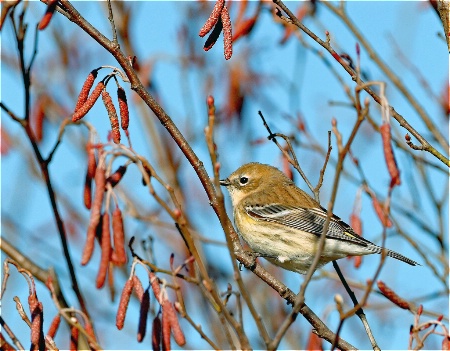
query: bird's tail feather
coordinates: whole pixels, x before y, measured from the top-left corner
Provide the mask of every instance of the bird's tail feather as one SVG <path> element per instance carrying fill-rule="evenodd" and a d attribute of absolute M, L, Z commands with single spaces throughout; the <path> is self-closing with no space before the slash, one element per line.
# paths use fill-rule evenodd
<path fill-rule="evenodd" d="M 387 249 L 383 249 L 382 247 L 375 245 L 367 247 L 374 253 L 382 254 L 383 250 L 387 251 L 386 255 L 388 256 L 404 262 L 413 266 L 421 265 L 419 263 L 402 255 L 401 254 L 391 250 Z"/>
<path fill-rule="evenodd" d="M 387 251 L 387 256 L 394 258 L 414 266 L 420 265 L 419 263 L 400 254 L 394 251 L 386 249 Z"/>

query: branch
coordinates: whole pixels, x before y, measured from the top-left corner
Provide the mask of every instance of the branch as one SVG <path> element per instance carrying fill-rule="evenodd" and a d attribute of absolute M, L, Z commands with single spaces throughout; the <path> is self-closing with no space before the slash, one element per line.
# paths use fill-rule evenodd
<path fill-rule="evenodd" d="M 359 306 L 355 313 L 360 319 L 365 329 L 374 350 L 380 350 L 370 328 L 365 314 L 361 306 L 358 302 L 354 293 L 346 281 L 336 261 L 332 261 L 334 267 L 340 279 L 343 284 L 345 289 L 353 302 L 354 306 Z M 335 346 L 333 345 L 332 349 Z"/>
<path fill-rule="evenodd" d="M 31 68 L 37 53 L 37 35 L 35 36 L 34 49 L 31 60 L 28 66 L 26 65 L 24 47 L 25 37 L 27 26 L 23 21 L 24 17 L 24 11 L 19 17 L 19 23 L 17 27 L 13 16 L 12 17 L 13 25 L 17 42 L 21 70 L 25 94 L 25 116 L 21 119 L 5 107 L 4 103 L 0 103 L 1 108 L 5 110 L 11 117 L 23 127 L 30 142 L 34 152 L 35 157 L 39 164 L 44 181 L 46 185 L 48 194 L 51 204 L 63 249 L 66 262 L 68 267 L 73 289 L 76 295 L 81 308 L 86 315 L 89 316 L 83 296 L 79 287 L 68 246 L 65 228 L 57 206 L 56 195 L 53 188 L 48 167 L 48 163 L 43 157 L 38 146 L 32 129 L 30 123 L 30 102 L 31 80 Z"/>
<path fill-rule="evenodd" d="M 285 285 L 278 280 L 263 268 L 259 263 L 255 262 L 254 257 L 253 257 L 242 250 L 235 255 L 242 264 L 265 282 L 279 294 L 284 299 L 290 304 L 295 305 L 297 295 Z M 326 340 L 332 344 L 336 338 L 336 336 L 309 307 L 305 304 L 297 311 L 291 319 L 295 320 L 298 313 L 302 314 L 305 318 L 312 326 L 320 337 Z M 357 349 L 355 347 L 340 337 L 336 345 L 342 350 Z"/>
<path fill-rule="evenodd" d="M 218 201 L 214 187 L 206 171 L 202 162 L 194 152 L 191 147 L 170 117 L 145 88 L 140 81 L 137 75 L 126 56 L 110 41 L 82 17 L 69 1 L 65 0 L 60 0 L 66 11 L 66 17 L 77 25 L 108 51 L 117 61 L 124 71 L 131 83 L 131 87 L 152 111 L 174 140 L 195 171 L 209 199 L 210 204 L 218 217 L 226 234 L 229 235 L 237 259 L 247 267 L 252 267 L 252 271 L 272 287 L 279 292 L 282 297 L 293 303 L 295 295 L 282 284 L 276 280 L 259 265 L 254 263 L 254 258 L 242 251 L 238 236 L 234 229 L 228 216 L 223 215 L 223 208 Z M 305 304 L 300 312 L 314 326 L 316 330 L 320 330 L 323 337 L 331 343 L 336 337 Z M 339 340 L 338 347 L 345 349 L 355 348 L 343 340 Z M 247 345 L 241 344 L 241 348 L 246 348 Z"/>

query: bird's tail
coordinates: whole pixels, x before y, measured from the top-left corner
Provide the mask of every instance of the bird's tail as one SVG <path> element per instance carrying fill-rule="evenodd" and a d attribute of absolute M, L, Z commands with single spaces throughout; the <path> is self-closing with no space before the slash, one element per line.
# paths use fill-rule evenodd
<path fill-rule="evenodd" d="M 413 266 L 421 265 L 419 263 L 402 255 L 401 254 L 391 250 L 385 248 L 385 249 L 379 246 L 375 245 L 371 245 L 368 249 L 375 253 L 382 254 L 383 250 L 387 251 L 386 255 L 388 256 L 404 262 Z"/>
<path fill-rule="evenodd" d="M 387 250 L 387 256 L 391 257 L 409 264 L 413 266 L 421 265 L 419 263 L 402 255 L 401 254 L 391 250 L 386 249 L 384 250 Z M 381 252 L 380 253 L 381 255 Z"/>

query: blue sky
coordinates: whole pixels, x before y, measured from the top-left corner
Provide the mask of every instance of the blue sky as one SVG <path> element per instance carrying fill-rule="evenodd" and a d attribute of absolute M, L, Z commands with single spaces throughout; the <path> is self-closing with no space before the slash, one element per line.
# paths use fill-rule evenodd
<path fill-rule="evenodd" d="M 264 10 L 249 40 L 245 38 L 236 43 L 232 60 L 224 62 L 221 38 L 210 52 L 204 53 L 202 49 L 204 39 L 196 38 L 194 49 L 207 60 L 206 69 L 182 71 L 176 57 L 180 53 L 179 26 L 187 16 L 190 2 L 129 2 L 136 14 L 132 29 L 137 58 L 155 59 L 153 80 L 163 107 L 190 139 L 194 149 L 211 172 L 202 131 L 206 122 L 205 96 L 213 94 L 218 108 L 226 105 L 226 77 L 219 69 L 239 65 L 246 71 L 260 72 L 267 78 L 245 102 L 241 121 L 218 125 L 216 140 L 222 166 L 222 175 L 226 176 L 244 162 L 257 161 L 281 167 L 279 152 L 272 143 L 249 145 L 248 141 L 268 136 L 256 112 L 261 109 L 274 131 L 288 134 L 295 131 L 283 115 L 300 113 L 305 119 L 311 135 L 326 147 L 326 132 L 331 129 L 331 119 L 336 118 L 341 132 L 346 139 L 355 118 L 353 110 L 338 103 L 347 101 L 340 84 L 323 61 L 292 38 L 283 47 L 277 44 L 284 32 L 274 23 L 269 12 Z M 406 56 L 426 77 L 434 94 L 440 95 L 448 79 L 448 54 L 445 43 L 437 34 L 442 29 L 435 13 L 423 2 L 347 2 L 348 13 L 382 58 L 401 78 L 416 98 L 448 137 L 448 120 L 396 52 L 393 39 Z M 24 156 L 31 149 L 21 129 L 2 112 L 2 126 L 18 144 L 14 151 L 2 157 L 2 234 L 45 266 L 54 265 L 62 281 L 67 282 L 68 277 L 44 186 L 33 173 L 38 166 Z M 87 224 L 88 212 L 81 210 L 81 192 L 84 164 L 79 162 L 84 153 L 79 147 L 86 136 L 85 130 L 70 126 L 50 168 L 56 190 L 79 210 Z M 114 61 L 64 18 L 55 18 L 50 27 L 59 31 L 64 39 L 87 43 L 79 51 L 87 64 L 72 72 L 60 71 L 55 60 L 55 69 L 46 77 L 50 93 L 57 96 L 68 80 L 80 88 L 88 71 L 103 64 L 114 65 Z M 411 267 L 393 260 L 388 260 L 379 278 L 394 287 L 406 298 L 412 299 L 439 291 L 443 288 L 427 267 Z M 385 197 L 389 178 L 383 158 L 379 134 L 374 134 L 366 122 L 352 148 L 373 188 L 382 190 Z M 409 324 L 413 322 L 412 314 L 396 309 L 387 309 L 380 313 L 369 308 L 366 313 L 381 347 L 387 349 L 405 349 L 407 345 Z M 97 303 L 88 306 L 99 315 L 100 343 L 106 348 L 148 348 L 149 336 L 142 345 L 135 342 L 137 306 L 131 306 L 125 329 L 111 338 L 104 334 L 117 309 L 110 307 L 107 290 L 94 293 Z M 187 161 L 182 160 L 180 182 L 187 186 L 186 196 L 195 200 L 189 206 L 194 223 L 204 236 L 223 241 L 223 234 Z M 405 183 L 414 178 L 418 187 L 415 191 L 404 185 L 394 191 L 396 203 L 420 211 L 420 217 L 431 226 L 437 226 L 437 216 L 417 175 L 410 172 L 411 160 L 400 151 L 395 151 Z M 2 29 L 1 101 L 21 115 L 23 94 L 19 76 L 9 70 L 4 58 L 14 51 L 10 23 Z M 354 57 L 356 40 L 326 8 L 319 6 L 316 18 L 308 18 L 304 24 L 324 39 L 325 30 L 329 31 L 335 48 Z M 334 286 L 324 280 L 312 281 L 305 300 L 319 316 L 326 316 L 330 328 L 337 326 L 337 312 L 329 312 L 333 307 Z M 130 126 L 134 149 L 154 163 L 158 157 L 147 138 L 145 120 L 135 117 Z M 392 106 L 427 137 L 426 129 L 415 112 L 389 81 L 386 94 Z M 348 222 L 358 185 L 343 177 L 335 205 L 335 213 Z M 380 244 L 382 229 L 367 197 L 362 199 L 363 236 Z M 76 2 L 78 10 L 101 31 L 109 34 L 110 28 L 100 3 Z M 154 206 L 148 195 L 136 182 L 140 174 L 130 168 L 123 186 L 146 212 Z M 298 148 L 298 157 L 306 173 L 315 185 L 322 163 L 322 156 L 306 148 Z M 80 240 L 73 240 L 72 253 L 83 289 L 87 292 L 93 289 L 90 274 L 95 274 L 96 264 L 81 268 L 79 264 Z M 364 257 L 365 265 L 356 272 L 349 262 L 342 262 L 350 276 L 363 284 L 373 273 L 380 257 Z M 361 325 L 356 317 L 346 323 L 342 336 L 362 349 L 371 348 L 366 337 L 360 338 Z M 48 30 L 40 33 L 39 52 L 35 66 L 38 78 L 41 65 L 47 65 L 48 53 L 57 52 Z M 420 262 L 420 257 L 403 238 L 389 230 L 386 246 Z M 404 218 L 400 217 L 402 226 L 430 252 L 436 252 L 438 248 L 426 235 Z M 104 142 L 109 126 L 98 103 L 86 118 L 99 130 L 100 137 Z M 362 48 L 361 63 L 363 72 L 372 80 L 385 80 L 384 76 Z M 205 245 L 205 255 L 215 257 L 213 265 L 229 267 L 228 254 L 221 246 Z M 448 193 L 448 174 L 430 169 L 435 194 Z M 267 265 L 283 282 L 296 292 L 303 278 L 297 274 L 279 271 Z M 46 126 L 48 135 L 41 145 L 44 156 L 52 148 L 58 129 L 58 117 Z M 130 233 L 143 237 L 155 233 L 156 229 L 130 219 L 126 221 Z M 321 192 L 321 202 L 325 205 L 329 199 L 335 170 L 329 165 Z M 426 301 L 426 309 L 444 311 L 448 310 L 448 297 Z M 165 246 L 156 242 L 157 262 L 167 266 L 170 250 Z M 42 4 L 32 3 L 27 17 L 33 24 L 45 10 Z M 206 18 L 198 17 L 189 22 L 189 32 L 197 32 Z M 16 315 L 14 304 L 3 301 L 3 312 L 12 318 Z M 300 317 L 293 332 L 309 330 L 309 325 Z M 39 296 L 51 312 L 47 291 L 42 286 Z M 284 305 L 259 281 L 262 290 L 274 299 L 274 305 Z M 195 337 L 189 344 L 196 348 L 206 347 L 199 338 Z M 24 287 L 24 282 L 13 275 L 11 285 Z M 214 82 L 210 91 L 205 88 L 205 81 L 213 76 Z M 372 101 L 374 120 L 381 121 L 377 108 Z M 346 170 L 355 174 L 357 169 L 347 160 Z M 67 106 L 74 104 L 66 94 L 60 93 Z M 335 69 L 340 69 L 332 58 L 325 56 Z M 288 2 L 294 11 L 302 3 Z M 393 121 L 394 129 L 403 135 L 404 131 Z M 306 185 L 296 176 L 297 184 L 306 190 Z M 69 215 L 66 205 L 61 207 L 63 216 Z M 448 234 L 448 218 L 444 218 L 444 230 Z M 251 272 L 243 272 L 244 279 L 252 279 Z M 246 60 L 249 45 L 255 52 Z M 351 79 L 341 73 L 347 83 L 353 88 Z M 318 49 L 318 45 L 305 37 L 307 43 Z M 139 111 L 133 107 L 130 115 L 139 116 Z M 125 280 L 123 272 L 118 275 L 117 282 Z M 249 334 L 257 338 L 257 332 L 250 329 Z M 167 234 L 176 241 L 176 232 Z M 68 300 L 76 301 L 68 290 Z M 49 324 L 55 310 L 45 320 Z M 299 142 L 308 145 L 308 141 L 301 137 Z M 235 6 L 231 11 L 232 19 L 237 10 Z M 133 93 L 126 87 L 130 101 Z M 420 154 L 437 164 L 429 155 Z M 330 264 L 325 271 L 334 272 Z M 448 213 L 448 198 L 444 213 Z M 17 326 L 24 324 L 17 318 Z M 263 346 L 255 342 L 255 348 Z"/>

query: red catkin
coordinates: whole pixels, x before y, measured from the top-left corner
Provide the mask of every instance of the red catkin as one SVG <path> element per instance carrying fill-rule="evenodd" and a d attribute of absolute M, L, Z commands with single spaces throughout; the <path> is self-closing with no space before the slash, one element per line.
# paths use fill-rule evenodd
<path fill-rule="evenodd" d="M 232 26 L 230 16 L 227 8 L 224 4 L 221 14 L 221 20 L 223 24 L 223 28 L 224 48 L 224 56 L 226 60 L 230 59 L 232 55 L 232 42 L 233 44 L 232 35 Z"/>
<path fill-rule="evenodd" d="M 357 234 L 362 235 L 362 224 L 360 216 L 356 213 L 352 212 L 350 216 L 350 225 Z M 353 257 L 354 261 L 354 266 L 355 268 L 359 268 L 362 262 L 362 257 L 360 256 L 355 256 Z"/>
<path fill-rule="evenodd" d="M 36 294 L 29 294 L 28 301 L 31 314 L 31 346 L 30 350 L 40 350 L 42 345 L 44 341 L 42 328 L 43 324 L 43 308 L 42 303 L 38 301 Z"/>
<path fill-rule="evenodd" d="M 236 33 L 233 36 L 232 41 L 234 42 L 238 39 L 244 36 L 249 34 L 252 30 L 255 24 L 258 17 L 258 14 L 241 22 L 239 24 L 236 29 Z"/>
<path fill-rule="evenodd" d="M 114 273 L 114 263 L 112 259 L 112 255 L 111 254 L 108 270 L 108 274 L 107 278 L 108 282 L 108 286 L 111 300 L 112 301 L 116 300 L 115 299 L 115 292 Z M 111 248 L 111 252 L 112 254 L 112 250 Z"/>
<path fill-rule="evenodd" d="M 284 24 L 284 32 L 283 37 L 279 40 L 279 44 L 282 45 L 284 45 L 290 38 L 295 31 L 295 27 L 293 25 L 289 24 Z"/>
<path fill-rule="evenodd" d="M 137 341 L 141 343 L 144 338 L 146 333 L 147 322 L 147 319 L 150 303 L 149 287 L 144 292 L 140 307 L 139 318 L 138 328 Z"/>
<path fill-rule="evenodd" d="M 354 266 L 355 268 L 359 268 L 361 266 L 362 262 L 362 256 L 355 256 L 353 257 L 354 261 Z"/>
<path fill-rule="evenodd" d="M 384 282 L 378 280 L 377 285 L 378 287 L 384 296 L 390 300 L 392 302 L 401 308 L 409 310 L 410 306 L 408 302 L 396 294 L 393 290 L 386 286 Z"/>
<path fill-rule="evenodd" d="M 122 87 L 118 87 L 117 92 L 119 108 L 120 117 L 121 121 L 121 128 L 125 131 L 127 131 L 129 126 L 129 113 L 126 95 L 125 91 Z"/>
<path fill-rule="evenodd" d="M 282 167 L 283 171 L 288 178 L 292 180 L 294 180 L 294 176 L 289 162 L 287 158 L 284 154 L 281 155 L 282 161 L 281 159 L 282 165 Z"/>
<path fill-rule="evenodd" d="M 90 220 L 87 232 L 87 237 L 85 246 L 83 251 L 81 263 L 82 265 L 86 265 L 89 261 L 92 255 L 94 249 L 96 232 L 97 227 L 100 221 L 101 214 L 101 210 L 103 201 L 106 179 L 105 174 L 105 169 L 102 167 L 97 167 L 95 174 L 95 181 L 96 187 L 92 206 Z"/>
<path fill-rule="evenodd" d="M 97 76 L 98 70 L 96 69 L 91 71 L 85 81 L 79 94 L 77 102 L 75 107 L 74 112 L 76 112 L 84 105 L 88 98 L 91 89 Z"/>
<path fill-rule="evenodd" d="M 372 204 L 377 215 L 381 222 L 383 226 L 388 227 L 392 227 L 392 223 L 388 217 L 386 216 L 385 211 L 383 207 L 375 196 L 376 195 L 372 195 Z"/>
<path fill-rule="evenodd" d="M 113 187 L 117 185 L 120 181 L 125 173 L 127 169 L 127 166 L 121 165 L 118 169 L 107 178 L 106 181 L 108 183 Z"/>
<path fill-rule="evenodd" d="M 380 128 L 380 132 L 382 137 L 383 144 L 383 148 L 385 159 L 389 173 L 391 177 L 391 182 L 390 184 L 391 188 L 397 185 L 401 185 L 400 176 L 400 172 L 399 172 L 393 151 L 391 141 L 391 128 L 389 123 L 383 123 Z"/>
<path fill-rule="evenodd" d="M 83 199 L 84 199 L 84 204 L 87 209 L 91 209 L 92 201 L 92 179 L 94 178 L 96 169 L 95 149 L 92 144 L 93 143 L 88 142 L 86 146 L 88 157 L 88 162 L 85 180 Z"/>
<path fill-rule="evenodd" d="M 38 299 L 36 293 L 30 293 L 30 295 L 28 297 L 28 302 L 31 314 L 34 310 L 37 306 L 38 304 Z"/>
<path fill-rule="evenodd" d="M 35 312 L 37 309 L 39 300 L 38 302 L 38 299 L 36 293 L 31 293 L 30 291 L 30 295 L 28 297 L 28 303 L 32 319 L 33 321 L 33 316 L 37 315 L 36 314 Z M 33 340 L 33 336 L 31 339 L 32 343 L 36 341 L 37 340 Z"/>
<path fill-rule="evenodd" d="M 119 122 L 116 110 L 111 97 L 107 91 L 103 89 L 102 94 L 102 99 L 108 114 L 111 126 L 111 130 L 114 143 L 119 144 L 120 142 L 120 135 Z"/>
<path fill-rule="evenodd" d="M 171 330 L 170 321 L 168 317 L 167 310 L 168 309 L 164 308 L 164 304 L 163 303 L 162 314 L 161 319 L 163 320 L 161 321 L 162 327 L 162 349 L 165 350 L 171 350 L 171 343 L 170 336 Z"/>
<path fill-rule="evenodd" d="M 99 289 L 103 287 L 105 282 L 108 268 L 111 251 L 111 246 L 110 223 L 110 217 L 108 212 L 105 212 L 102 217 L 102 225 L 101 248 L 102 251 L 101 256 L 101 260 L 96 282 L 96 287 Z"/>
<path fill-rule="evenodd" d="M 446 335 L 448 336 L 444 336 L 444 338 L 442 342 L 442 351 L 446 351 L 450 350 L 450 336 Z"/>
<path fill-rule="evenodd" d="M 357 234 L 362 235 L 362 223 L 359 215 L 355 213 L 351 213 L 350 218 L 350 225 Z"/>
<path fill-rule="evenodd" d="M 322 339 L 316 334 L 311 331 L 309 338 L 308 343 L 305 349 L 306 350 L 312 350 L 321 351 L 323 350 L 322 343 Z"/>
<path fill-rule="evenodd" d="M 45 113 L 44 106 L 45 101 L 42 97 L 36 102 L 35 107 L 33 113 L 34 128 L 36 141 L 40 142 L 42 140 L 43 136 L 43 125 L 45 117 Z"/>
<path fill-rule="evenodd" d="M 444 112 L 444 114 L 448 116 L 450 113 L 450 84 L 447 85 L 449 86 L 444 86 L 442 93 L 441 103 L 442 109 Z M 450 37 L 450 32 L 449 35 Z"/>
<path fill-rule="evenodd" d="M 113 212 L 112 223 L 113 233 L 114 249 L 114 253 L 115 263 L 119 265 L 125 264 L 127 259 L 125 249 L 125 238 L 123 224 L 123 219 L 121 211 L 117 206 Z"/>
<path fill-rule="evenodd" d="M 92 203 L 92 179 L 89 179 L 86 174 L 85 181 L 83 195 L 83 201 L 85 206 L 88 210 L 91 209 Z"/>
<path fill-rule="evenodd" d="M 12 142 L 11 138 L 9 134 L 5 128 L 0 127 L 0 155 L 5 155 L 10 151 L 12 146 Z"/>
<path fill-rule="evenodd" d="M 87 334 L 92 337 L 93 340 L 96 340 L 95 334 L 93 328 L 93 327 L 89 320 L 87 320 L 85 325 L 85 329 Z"/>
<path fill-rule="evenodd" d="M 47 335 L 51 337 L 53 339 L 55 336 L 60 324 L 61 318 L 60 314 L 57 314 L 52 321 L 52 322 L 48 330 Z"/>
<path fill-rule="evenodd" d="M 14 347 L 6 341 L 2 333 L 0 331 L 0 349 L 3 350 L 16 350 L 16 348 Z"/>
<path fill-rule="evenodd" d="M 122 292 L 116 317 L 116 325 L 119 330 L 123 329 L 124 325 L 124 323 L 129 302 L 133 289 L 133 281 L 130 279 L 128 279 L 125 284 L 123 289 Z"/>
<path fill-rule="evenodd" d="M 143 298 L 144 292 L 144 290 L 141 282 L 137 276 L 133 275 L 132 280 L 133 284 L 133 288 L 140 302 L 141 300 L 141 303 Z"/>
<path fill-rule="evenodd" d="M 163 309 L 163 314 L 165 309 L 166 313 L 166 314 L 168 321 L 169 321 L 171 330 L 174 337 L 175 342 L 180 346 L 183 346 L 186 342 L 184 334 L 179 324 L 179 321 L 174 307 L 172 303 L 168 300 L 164 300 L 162 307 Z"/>
<path fill-rule="evenodd" d="M 219 37 L 223 27 L 222 21 L 219 19 L 210 35 L 208 37 L 203 47 L 204 51 L 209 51 L 214 45 Z"/>
<path fill-rule="evenodd" d="M 152 347 L 153 351 L 160 351 L 161 339 L 162 324 L 159 315 L 158 315 L 154 318 L 152 326 Z"/>
<path fill-rule="evenodd" d="M 211 13 L 209 17 L 201 29 L 199 33 L 200 38 L 201 37 L 205 37 L 204 36 L 211 31 L 211 29 L 215 26 L 219 19 L 221 15 L 221 13 L 225 5 L 225 0 L 217 0 Z"/>
<path fill-rule="evenodd" d="M 100 167 L 96 168 L 94 178 L 95 185 L 96 187 L 94 196 L 93 209 L 97 209 L 100 214 L 101 207 L 103 200 L 105 188 L 106 180 L 106 171 L 103 164 L 103 167 Z"/>
<path fill-rule="evenodd" d="M 39 30 L 43 30 L 47 27 L 51 20 L 55 11 L 58 1 L 59 0 L 49 0 L 48 5 L 46 11 L 39 24 L 38 27 Z"/>
<path fill-rule="evenodd" d="M 79 330 L 76 328 L 72 326 L 71 328 L 70 343 L 69 349 L 75 351 L 79 350 L 78 349 L 78 346 Z"/>
<path fill-rule="evenodd" d="M 76 110 L 72 116 L 72 121 L 75 122 L 79 120 L 85 116 L 94 105 L 97 100 L 102 92 L 105 88 L 104 82 L 100 81 L 97 85 L 92 93 L 88 98 L 83 105 Z"/>
<path fill-rule="evenodd" d="M 153 272 L 149 272 L 149 278 L 153 292 L 157 301 L 161 304 L 161 292 L 158 279 L 154 273 Z"/>

